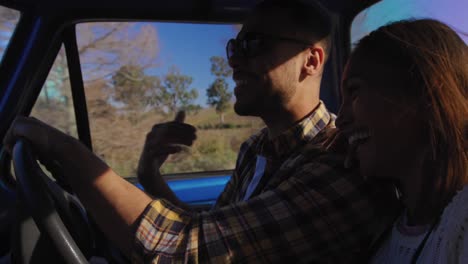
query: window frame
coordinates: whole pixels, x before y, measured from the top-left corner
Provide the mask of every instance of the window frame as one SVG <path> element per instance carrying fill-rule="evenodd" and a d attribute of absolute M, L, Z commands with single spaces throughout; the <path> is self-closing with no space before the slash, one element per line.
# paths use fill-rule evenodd
<path fill-rule="evenodd" d="M 77 127 L 77 131 L 79 140 L 92 151 L 92 144 L 88 113 L 83 78 L 81 68 L 78 46 L 77 47 L 76 28 L 74 24 L 64 31 L 63 36 L 70 80 L 70 83 L 75 114 L 75 119 Z"/>

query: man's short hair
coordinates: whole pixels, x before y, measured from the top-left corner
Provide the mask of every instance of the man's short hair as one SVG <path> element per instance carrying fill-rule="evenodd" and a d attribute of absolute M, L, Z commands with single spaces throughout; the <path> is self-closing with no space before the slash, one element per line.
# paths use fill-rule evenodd
<path fill-rule="evenodd" d="M 314 0 L 264 0 L 255 7 L 253 11 L 254 13 L 261 12 L 265 12 L 275 8 L 281 9 L 288 17 L 291 21 L 293 26 L 296 26 L 298 31 L 303 34 L 309 40 L 315 42 L 321 41 L 324 46 L 325 52 L 327 56 L 330 48 L 330 36 L 332 32 L 332 22 L 330 14 L 326 8 L 321 5 L 318 1 Z"/>

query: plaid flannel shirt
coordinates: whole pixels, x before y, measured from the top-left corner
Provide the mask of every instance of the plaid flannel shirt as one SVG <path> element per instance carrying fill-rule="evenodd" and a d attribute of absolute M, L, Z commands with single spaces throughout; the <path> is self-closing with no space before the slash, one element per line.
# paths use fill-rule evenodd
<path fill-rule="evenodd" d="M 378 196 L 382 195 L 380 187 L 364 181 L 359 175 L 343 168 L 343 157 L 337 154 L 326 153 L 321 146 L 327 132 L 334 127 L 334 115 L 329 113 L 322 102 L 317 109 L 296 125 L 275 139 L 269 141 L 266 129 L 252 137 L 242 145 L 234 173 L 213 209 L 209 211 L 200 213 L 182 210 L 163 199 L 154 200 L 145 210 L 137 227 L 134 251 L 132 255 L 133 261 L 139 263 L 264 263 L 352 263 L 358 254 L 367 249 L 372 239 L 383 230 L 392 218 L 385 218 L 378 208 L 383 206 Z M 254 172 L 257 153 L 267 157 L 267 165 L 263 176 L 255 191 L 247 201 L 242 200 Z"/>

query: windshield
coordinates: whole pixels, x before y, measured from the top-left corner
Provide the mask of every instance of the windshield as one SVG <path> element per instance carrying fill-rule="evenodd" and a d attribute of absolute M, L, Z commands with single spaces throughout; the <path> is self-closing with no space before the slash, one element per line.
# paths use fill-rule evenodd
<path fill-rule="evenodd" d="M 452 0 L 414 0 L 410 1 L 406 0 L 383 0 L 360 13 L 353 21 L 351 35 L 352 43 L 354 44 L 365 35 L 381 26 L 391 22 L 405 19 L 418 18 L 430 18 L 439 20 L 447 24 L 459 34 L 464 40 L 468 44 L 468 19 L 466 19 L 468 8 L 468 1 Z"/>

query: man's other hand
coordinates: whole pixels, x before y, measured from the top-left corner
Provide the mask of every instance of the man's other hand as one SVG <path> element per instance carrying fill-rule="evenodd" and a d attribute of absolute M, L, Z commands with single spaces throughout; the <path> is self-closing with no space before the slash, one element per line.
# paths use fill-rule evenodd
<path fill-rule="evenodd" d="M 144 186 L 146 182 L 153 182 L 153 179 L 146 179 L 146 177 L 156 177 L 159 173 L 159 169 L 168 157 L 168 155 L 180 152 L 183 148 L 183 146 L 191 146 L 196 138 L 196 128 L 188 124 L 184 123 L 185 117 L 185 111 L 179 111 L 173 121 L 154 125 L 151 131 L 147 134 L 145 144 L 140 159 L 138 167 L 138 176 L 140 181 Z"/>

